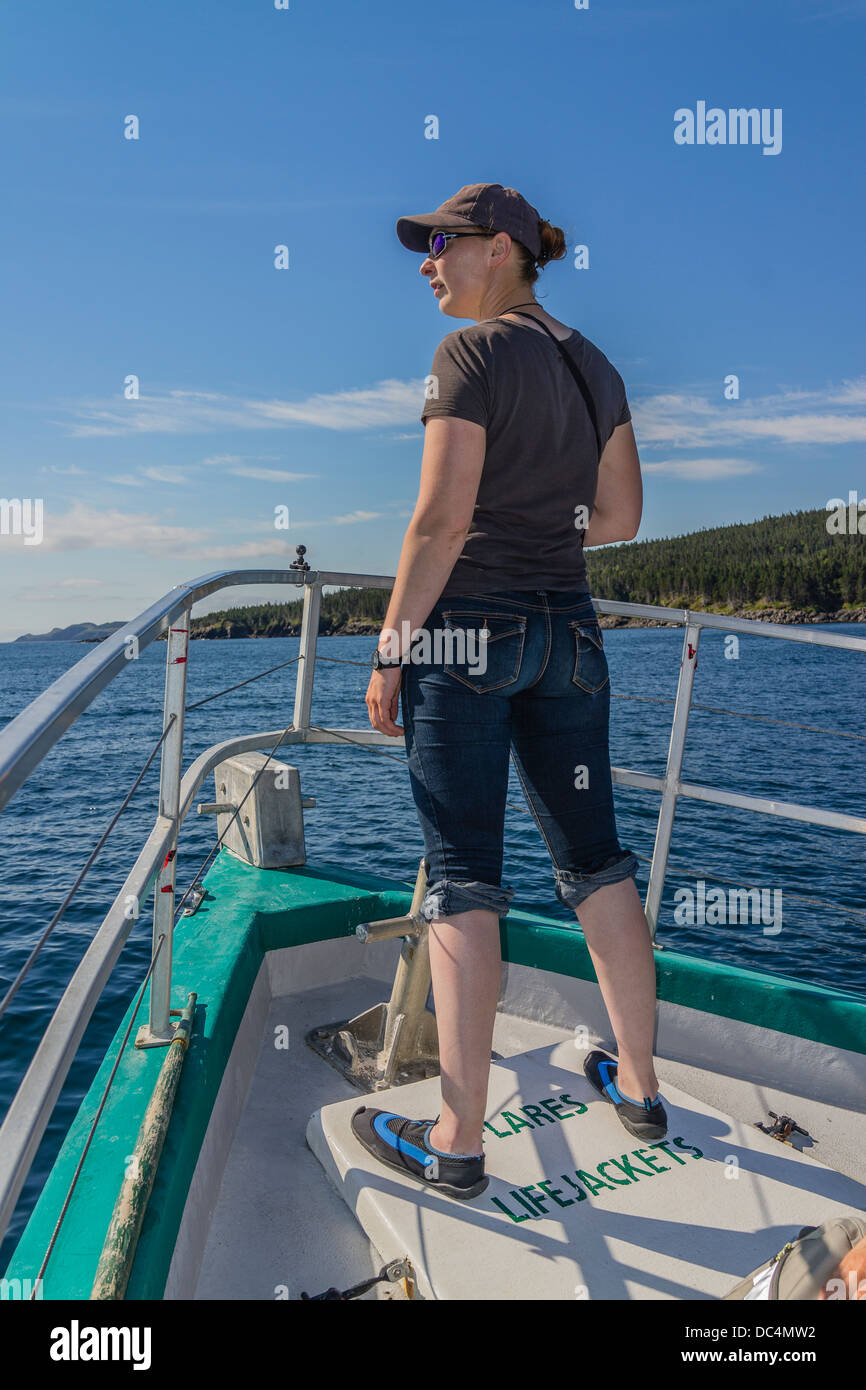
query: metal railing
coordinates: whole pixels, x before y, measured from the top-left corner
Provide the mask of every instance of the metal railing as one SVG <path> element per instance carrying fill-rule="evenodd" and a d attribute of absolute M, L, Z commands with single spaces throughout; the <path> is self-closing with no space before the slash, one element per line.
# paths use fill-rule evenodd
<path fill-rule="evenodd" d="M 219 571 L 177 587 L 93 649 L 0 731 L 0 811 L 71 725 L 138 652 L 165 633 L 167 637 L 165 694 L 158 811 L 153 827 L 137 859 L 66 988 L 0 1128 L 0 1240 L 6 1230 L 58 1096 L 95 1007 L 138 914 L 129 914 L 130 900 L 141 906 L 155 889 L 153 941 L 164 943 L 153 969 L 146 1045 L 167 1045 L 174 1035 L 170 1019 L 171 970 L 178 832 L 205 777 L 221 762 L 236 753 L 297 744 L 346 743 L 377 748 L 402 745 L 404 740 L 369 729 L 321 729 L 310 725 L 322 587 L 393 588 L 394 577 L 305 570 L 300 560 L 297 568 Z M 290 727 L 231 738 L 207 749 L 183 773 L 183 732 L 190 617 L 193 604 L 225 587 L 288 584 L 303 588 L 303 608 L 293 718 Z M 599 613 L 661 620 L 685 629 L 665 774 L 660 777 L 622 768 L 611 769 L 615 784 L 661 793 L 661 800 L 645 906 L 651 932 L 655 935 L 677 802 L 683 797 L 866 835 L 866 818 L 681 781 L 681 774 L 700 633 L 707 628 L 866 653 L 866 638 L 691 611 L 605 600 L 592 600 Z"/>

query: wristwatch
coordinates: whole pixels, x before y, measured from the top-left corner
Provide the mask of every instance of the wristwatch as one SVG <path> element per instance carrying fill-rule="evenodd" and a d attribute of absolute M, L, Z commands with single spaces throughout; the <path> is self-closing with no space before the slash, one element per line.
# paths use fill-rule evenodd
<path fill-rule="evenodd" d="M 374 670 L 385 669 L 389 669 L 399 667 L 403 664 L 401 659 L 393 660 L 389 660 L 383 657 L 379 649 L 376 649 L 372 656 L 371 664 Z"/>

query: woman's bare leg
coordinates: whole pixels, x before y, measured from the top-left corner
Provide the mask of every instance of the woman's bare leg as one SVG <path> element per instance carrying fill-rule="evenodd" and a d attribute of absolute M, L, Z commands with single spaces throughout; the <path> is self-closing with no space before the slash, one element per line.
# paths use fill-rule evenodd
<path fill-rule="evenodd" d="M 617 1084 L 622 1093 L 639 1101 L 645 1096 L 656 1098 L 658 1084 L 653 1062 L 653 1050 L 656 997 L 655 964 L 649 928 L 634 882 L 632 878 L 597 889 L 582 903 L 577 913 L 594 965 L 598 981 L 616 1039 L 619 1062 Z"/>
<path fill-rule="evenodd" d="M 483 1153 L 482 1136 L 486 1107 L 494 1021 L 501 982 L 501 960 L 498 917 L 492 912 L 476 909 L 430 924 L 430 958 L 439 1040 L 442 1099 L 441 1117 L 429 1136 L 432 1145 L 447 1152 Z M 637 1099 L 656 1097 L 658 1085 L 653 1063 L 653 1048 L 656 998 L 654 957 L 648 925 L 633 879 L 600 888 L 581 904 L 578 914 L 615 1035 L 619 1062 L 617 1083 L 624 1094 Z"/>
<path fill-rule="evenodd" d="M 482 909 L 460 913 L 429 924 L 430 961 L 439 1041 L 442 1099 L 441 1116 L 428 1138 L 435 1148 L 454 1153 L 483 1153 L 482 1132 L 486 1109 L 494 1022 L 501 981 L 501 959 L 498 915 Z"/>

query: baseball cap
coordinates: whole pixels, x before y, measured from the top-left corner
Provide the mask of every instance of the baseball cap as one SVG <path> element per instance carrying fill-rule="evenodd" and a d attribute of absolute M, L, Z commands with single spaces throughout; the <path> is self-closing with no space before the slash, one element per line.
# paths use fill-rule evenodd
<path fill-rule="evenodd" d="M 496 183 L 480 183 L 465 186 L 431 213 L 400 217 L 396 224 L 397 235 L 403 245 L 412 251 L 428 253 L 429 233 L 434 229 L 445 231 L 479 227 L 491 232 L 498 231 L 505 232 L 524 245 L 535 260 L 540 255 L 539 212 L 515 190 Z"/>

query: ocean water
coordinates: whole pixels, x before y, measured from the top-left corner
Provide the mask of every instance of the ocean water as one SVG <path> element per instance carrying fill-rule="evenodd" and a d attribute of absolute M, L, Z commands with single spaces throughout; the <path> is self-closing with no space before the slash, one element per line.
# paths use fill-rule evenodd
<path fill-rule="evenodd" d="M 860 836 L 681 799 L 678 806 L 657 940 L 675 950 L 866 995 L 864 843 Z M 750 636 L 740 638 L 739 659 L 725 659 L 724 633 L 705 632 L 701 638 L 694 702 L 786 721 L 782 726 L 695 709 L 690 719 L 683 773 L 684 780 L 863 816 L 866 781 L 866 655 Z M 151 751 L 161 732 L 165 646 L 155 642 L 106 689 L 38 767 L 2 814 L 0 842 L 0 994 L 4 993 Z M 300 768 L 303 793 L 318 801 L 306 814 L 307 856 L 413 882 L 423 845 L 404 764 L 367 749 L 333 744 L 292 749 L 283 756 Z M 0 1026 L 0 1115 L 5 1112 L 58 1001 L 153 824 L 158 783 L 158 757 Z M 675 692 L 683 639 L 678 629 L 617 629 L 604 632 L 614 697 L 612 704 L 611 749 L 613 765 L 663 775 L 673 706 Z M 0 1255 L 3 1269 L 76 1110 L 149 963 L 150 910 L 136 923 L 84 1038 Z M 210 745 L 233 734 L 283 728 L 292 718 L 296 666 L 287 667 L 186 715 L 185 765 Z M 516 888 L 514 904 L 574 927 L 574 917 L 554 896 L 551 863 L 511 766 L 503 882 Z M 369 728 L 365 702 L 372 637 L 320 638 L 318 654 L 364 665 L 319 661 L 311 722 L 330 728 Z M 190 647 L 188 704 L 297 655 L 299 639 L 195 641 Z M 0 722 L 5 723 L 90 649 L 77 643 L 0 644 Z M 713 875 L 750 887 L 781 894 L 781 931 L 768 921 L 719 924 L 675 922 L 676 890 L 714 884 Z M 647 861 L 652 855 L 659 794 L 618 787 L 615 792 L 620 843 Z M 215 842 L 215 819 L 191 814 L 182 828 L 177 883 L 184 891 Z M 860 737 L 841 737 L 789 727 L 800 722 Z M 828 630 L 865 636 L 864 626 L 834 624 Z M 637 889 L 645 893 L 649 865 L 642 860 Z M 198 799 L 213 800 L 213 779 L 207 779 Z"/>

